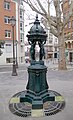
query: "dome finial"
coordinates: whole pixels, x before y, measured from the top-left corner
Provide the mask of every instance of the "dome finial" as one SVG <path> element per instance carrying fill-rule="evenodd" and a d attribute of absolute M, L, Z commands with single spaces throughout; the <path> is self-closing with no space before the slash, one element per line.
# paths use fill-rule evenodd
<path fill-rule="evenodd" d="M 36 14 L 36 20 L 38 20 L 38 14 Z"/>
<path fill-rule="evenodd" d="M 36 14 L 36 18 L 34 24 L 40 24 L 39 20 L 38 19 L 38 14 Z"/>

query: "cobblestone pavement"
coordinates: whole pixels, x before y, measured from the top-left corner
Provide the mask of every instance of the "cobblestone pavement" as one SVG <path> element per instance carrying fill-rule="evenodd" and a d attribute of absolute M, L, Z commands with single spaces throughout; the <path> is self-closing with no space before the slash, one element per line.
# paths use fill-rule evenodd
<path fill-rule="evenodd" d="M 47 76 L 47 80 L 49 85 L 49 89 L 56 91 L 61 94 L 64 98 L 66 102 L 66 106 L 65 106 L 64 110 L 61 111 L 63 112 L 60 112 L 54 115 L 47 117 L 39 117 L 38 120 L 49 120 L 47 119 L 52 120 L 73 120 L 73 71 L 72 69 L 64 71 L 61 71 L 48 69 Z M 18 72 L 18 76 L 11 76 L 12 72 L 13 71 L 8 71 L 0 72 L 0 120 L 37 120 L 37 118 L 27 118 L 19 117 L 15 115 L 13 115 L 10 111 L 8 107 L 9 101 L 10 99 L 14 94 L 19 92 L 25 90 L 27 82 L 28 76 L 27 70 L 25 68 L 17 71 Z"/>

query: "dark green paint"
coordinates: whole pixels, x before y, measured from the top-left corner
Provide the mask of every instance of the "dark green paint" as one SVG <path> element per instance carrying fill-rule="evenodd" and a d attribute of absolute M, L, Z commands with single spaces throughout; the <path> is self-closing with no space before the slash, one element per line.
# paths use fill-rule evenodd
<path fill-rule="evenodd" d="M 49 86 L 48 86 L 46 78 L 47 68 L 44 64 L 43 57 L 45 56 L 44 45 L 45 44 L 47 39 L 47 35 L 43 28 L 40 24 L 39 19 L 38 21 L 38 16 L 36 16 L 36 21 L 35 19 L 34 25 L 33 25 L 28 33 L 27 38 L 28 36 L 28 41 L 31 46 L 30 49 L 30 54 L 31 58 L 29 59 L 31 59 L 30 66 L 28 68 L 28 82 L 26 87 L 27 91 L 25 96 L 22 96 L 20 100 L 21 102 L 25 101 L 26 102 L 30 102 L 32 105 L 32 109 L 43 109 L 43 103 L 47 101 L 48 101 L 49 95 L 48 90 Z M 36 61 L 35 54 L 35 47 L 38 42 L 38 44 L 40 48 L 39 55 L 39 59 L 40 60 Z"/>

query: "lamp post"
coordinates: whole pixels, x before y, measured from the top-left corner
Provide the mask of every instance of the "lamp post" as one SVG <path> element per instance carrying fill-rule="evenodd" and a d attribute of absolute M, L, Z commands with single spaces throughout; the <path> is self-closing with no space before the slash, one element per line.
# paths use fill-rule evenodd
<path fill-rule="evenodd" d="M 13 45 L 13 65 L 12 76 L 17 76 L 16 68 L 15 59 L 15 55 L 14 42 L 14 28 L 16 21 L 16 20 L 13 15 L 12 18 L 10 20 L 12 28 L 12 33 Z"/>
<path fill-rule="evenodd" d="M 18 64 L 17 57 L 17 47 L 18 41 L 16 39 L 16 68 L 18 68 Z"/>
<path fill-rule="evenodd" d="M 1 49 L 0 48 L 0 57 L 3 53 Z"/>

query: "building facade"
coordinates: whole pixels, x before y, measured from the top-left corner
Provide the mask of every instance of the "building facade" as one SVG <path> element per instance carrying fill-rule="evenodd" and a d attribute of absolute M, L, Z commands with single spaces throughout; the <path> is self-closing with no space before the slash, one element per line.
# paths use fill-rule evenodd
<path fill-rule="evenodd" d="M 47 30 L 45 29 L 47 33 L 48 36 L 47 39 L 45 46 L 46 59 L 50 60 L 48 59 L 50 59 L 54 61 L 54 60 L 58 60 L 58 52 L 59 54 L 58 49 L 58 38 L 56 37 L 51 33 L 50 34 L 50 30 Z"/>
<path fill-rule="evenodd" d="M 65 43 L 66 59 L 68 62 L 73 62 L 73 16 L 71 17 L 70 18 L 64 29 Z M 63 3 L 63 13 L 64 19 L 63 17 L 64 21 L 68 16 L 70 13 L 69 14 L 70 5 L 72 4 L 71 1 L 73 0 L 65 0 Z M 73 11 L 73 8 L 72 9 Z"/>
<path fill-rule="evenodd" d="M 0 57 L 0 65 L 2 65 L 11 64 L 13 61 L 13 44 L 12 31 L 12 27 L 10 21 L 10 20 L 13 15 L 16 19 L 16 23 L 14 27 L 14 42 L 15 54 L 15 58 L 17 53 L 17 59 L 18 63 L 24 63 L 24 7 L 22 1 L 20 0 L 20 4 L 17 3 L 12 1 L 13 0 L 0 0 L 0 9 L 1 7 L 0 12 L 1 17 L 0 20 L 0 42 L 2 42 L 1 46 L 0 44 L 0 49 L 1 49 L 3 53 Z M 17 44 L 17 52 L 16 49 L 16 42 Z"/>
<path fill-rule="evenodd" d="M 59 55 L 57 54 L 59 54 L 58 43 L 58 38 L 56 37 L 51 33 L 50 32 L 50 28 L 47 21 L 46 21 L 42 16 L 41 21 L 43 24 L 45 28 L 45 30 L 47 34 L 47 40 L 45 46 L 45 53 L 46 53 L 45 57 L 48 61 L 49 59 L 55 61 L 53 60 L 58 60 Z"/>

